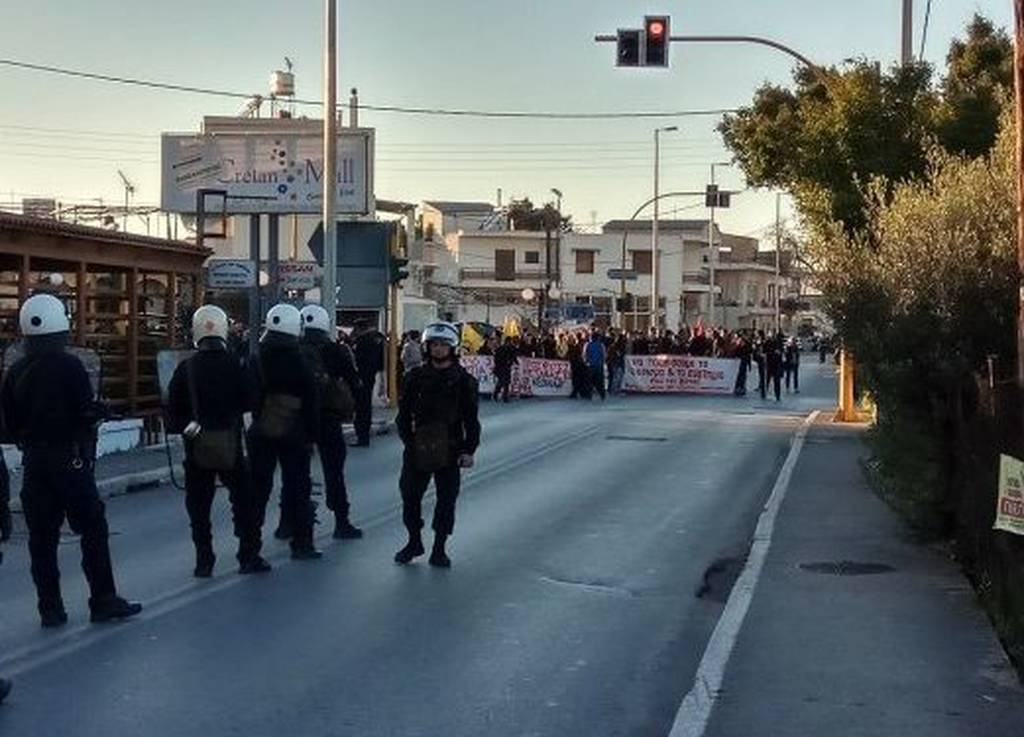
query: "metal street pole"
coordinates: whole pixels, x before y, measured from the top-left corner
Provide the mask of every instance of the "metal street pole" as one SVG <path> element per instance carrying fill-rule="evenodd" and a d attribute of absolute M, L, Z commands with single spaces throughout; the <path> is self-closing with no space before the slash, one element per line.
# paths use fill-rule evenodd
<path fill-rule="evenodd" d="M 776 248 L 775 259 L 775 287 L 774 292 L 775 296 L 774 305 L 776 334 L 781 330 L 781 318 L 779 294 L 780 286 L 781 262 L 781 193 L 777 193 L 776 200 L 776 214 L 775 237 Z"/>
<path fill-rule="evenodd" d="M 905 66 L 913 62 L 913 0 L 903 0 L 902 19 L 901 64 Z"/>
<path fill-rule="evenodd" d="M 677 125 L 654 129 L 655 144 L 654 159 L 654 188 L 651 254 L 651 277 L 652 281 L 651 298 L 651 317 L 650 326 L 658 330 L 660 326 L 659 313 L 660 301 L 659 297 L 660 257 L 658 241 L 659 229 L 660 147 L 660 133 L 678 131 Z"/>
<path fill-rule="evenodd" d="M 322 213 L 324 236 L 324 270 L 321 289 L 321 303 L 329 314 L 332 338 L 336 335 L 337 309 L 337 230 L 335 205 L 336 201 L 337 181 L 336 166 L 337 162 L 336 105 L 337 82 L 336 15 L 336 0 L 326 0 L 325 15 L 324 102 L 324 130 L 323 201 Z"/>
<path fill-rule="evenodd" d="M 713 331 L 715 330 L 716 312 L 715 277 L 715 250 L 714 243 L 715 211 L 714 200 L 711 202 L 708 232 L 709 262 L 709 328 Z M 714 162 L 711 166 L 710 184 L 715 185 L 715 166 Z"/>

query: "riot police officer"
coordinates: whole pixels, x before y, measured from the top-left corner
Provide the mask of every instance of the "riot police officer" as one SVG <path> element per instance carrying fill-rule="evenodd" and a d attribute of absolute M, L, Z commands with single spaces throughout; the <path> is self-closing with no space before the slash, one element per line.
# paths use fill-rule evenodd
<path fill-rule="evenodd" d="M 263 524 L 266 508 L 272 489 L 276 467 L 280 462 L 282 481 L 281 498 L 283 515 L 291 525 L 291 549 L 293 559 L 315 559 L 322 556 L 313 545 L 314 512 L 311 499 L 310 461 L 312 444 L 316 441 L 319 424 L 315 380 L 300 351 L 301 317 L 298 308 L 282 303 L 271 308 L 266 317 L 265 332 L 256 355 L 250 361 L 251 380 L 255 390 L 255 406 L 253 423 L 247 435 L 259 526 Z"/>
<path fill-rule="evenodd" d="M 308 305 L 301 310 L 303 352 L 316 380 L 320 412 L 317 444 L 324 478 L 327 508 L 335 514 L 334 539 L 359 539 L 363 531 L 351 524 L 349 503 L 344 475 L 346 448 L 341 422 L 351 421 L 354 410 L 354 398 L 362 389 L 351 351 L 329 338 L 330 324 L 328 311 L 318 305 Z"/>
<path fill-rule="evenodd" d="M 458 328 L 449 323 L 434 323 L 425 328 L 424 341 L 427 346 L 427 362 L 406 375 L 396 423 L 405 448 L 400 484 L 403 507 L 403 520 L 408 532 L 408 543 L 395 556 L 395 562 L 405 565 L 425 552 L 422 540 L 422 500 L 432 477 L 435 483 L 437 498 L 433 519 L 434 543 L 429 561 L 432 566 L 446 568 L 452 565 L 446 551 L 446 541 L 453 531 L 456 501 L 460 490 L 461 468 L 472 468 L 481 430 L 478 415 L 478 384 L 461 366 L 456 354 L 460 339 Z"/>
<path fill-rule="evenodd" d="M 13 521 L 10 509 L 10 477 L 8 468 L 4 456 L 0 450 L 0 542 L 7 541 L 10 537 L 13 530 Z"/>
<path fill-rule="evenodd" d="M 89 601 L 92 622 L 104 622 L 137 615 L 143 606 L 117 596 L 108 546 L 108 530 L 104 505 L 99 496 L 94 477 L 96 428 L 103 415 L 94 399 L 88 376 L 79 358 L 65 351 L 69 333 L 69 321 L 62 302 L 52 295 L 40 294 L 27 299 L 20 311 L 20 329 L 26 340 L 26 355 L 12 366 L 5 378 L 0 395 L 6 428 L 23 451 L 24 477 L 21 496 L 29 537 L 32 576 L 37 589 L 39 611 L 43 627 L 57 627 L 68 621 L 61 594 L 57 555 L 61 526 L 66 516 L 73 530 L 81 536 L 82 567 L 92 592 Z"/>
<path fill-rule="evenodd" d="M 208 579 L 212 574 L 216 558 L 213 550 L 210 515 L 218 476 L 229 491 L 235 534 L 239 541 L 237 557 L 241 574 L 268 572 L 271 566 L 260 556 L 261 530 L 257 522 L 256 507 L 241 441 L 243 417 L 250 405 L 245 374 L 236 355 L 228 350 L 228 319 L 223 310 L 213 305 L 205 305 L 195 311 L 192 322 L 192 337 L 199 352 L 178 366 L 169 386 L 168 431 L 182 434 L 184 439 L 186 502 L 196 553 L 194 576 Z"/>

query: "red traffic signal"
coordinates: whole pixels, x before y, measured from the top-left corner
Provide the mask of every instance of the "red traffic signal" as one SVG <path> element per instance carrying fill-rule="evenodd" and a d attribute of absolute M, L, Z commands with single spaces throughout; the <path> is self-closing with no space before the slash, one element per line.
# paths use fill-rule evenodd
<path fill-rule="evenodd" d="M 645 55 L 644 66 L 668 67 L 670 36 L 670 16 L 646 16 L 644 25 L 645 31 Z"/>

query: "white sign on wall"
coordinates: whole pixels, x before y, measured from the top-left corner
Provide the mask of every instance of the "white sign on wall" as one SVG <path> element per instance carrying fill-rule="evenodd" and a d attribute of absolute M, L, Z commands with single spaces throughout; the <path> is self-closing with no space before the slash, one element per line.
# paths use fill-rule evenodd
<path fill-rule="evenodd" d="M 161 208 L 170 213 L 196 213 L 198 189 L 217 189 L 227 191 L 226 209 L 229 214 L 265 213 L 317 213 L 322 210 L 323 138 L 315 133 L 232 133 L 209 134 L 163 134 L 161 148 Z M 352 130 L 339 133 L 337 161 L 337 213 L 342 214 L 367 214 L 373 211 L 373 132 L 369 130 Z"/>
<path fill-rule="evenodd" d="M 258 277 L 256 265 L 253 260 L 237 259 L 218 259 L 214 258 L 207 261 L 207 286 L 212 289 L 246 289 L 256 286 Z"/>
<path fill-rule="evenodd" d="M 311 290 L 317 287 L 323 269 L 314 261 L 280 261 L 278 267 L 278 276 L 281 289 L 290 290 Z"/>

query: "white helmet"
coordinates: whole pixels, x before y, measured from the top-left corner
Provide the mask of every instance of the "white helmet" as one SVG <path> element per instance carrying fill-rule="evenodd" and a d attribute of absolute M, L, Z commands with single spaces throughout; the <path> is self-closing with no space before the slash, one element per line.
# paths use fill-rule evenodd
<path fill-rule="evenodd" d="M 266 315 L 265 327 L 267 331 L 279 333 L 294 337 L 299 337 L 302 323 L 299 310 L 291 304 L 281 303 L 271 308 Z"/>
<path fill-rule="evenodd" d="M 218 338 L 226 342 L 228 335 L 228 317 L 222 309 L 214 305 L 204 305 L 196 310 L 192 319 L 192 331 L 194 343 L 197 347 L 201 340 L 208 338 Z"/>
<path fill-rule="evenodd" d="M 428 343 L 432 341 L 438 341 L 443 342 L 449 345 L 454 349 L 458 348 L 460 341 L 460 335 L 458 330 L 455 325 L 445 322 L 438 322 L 426 326 L 423 333 L 423 343 Z"/>
<path fill-rule="evenodd" d="M 27 299 L 21 308 L 19 318 L 20 328 L 23 335 L 28 336 L 39 336 L 69 332 L 70 324 L 64 305 L 58 298 L 49 294 L 38 294 Z"/>
<path fill-rule="evenodd" d="M 315 329 L 323 331 L 326 333 L 330 331 L 330 324 L 329 315 L 326 309 L 319 305 L 315 304 L 309 304 L 302 308 L 300 312 L 301 322 L 303 332 L 309 329 Z"/>

